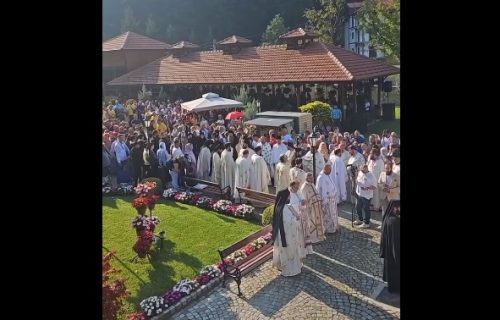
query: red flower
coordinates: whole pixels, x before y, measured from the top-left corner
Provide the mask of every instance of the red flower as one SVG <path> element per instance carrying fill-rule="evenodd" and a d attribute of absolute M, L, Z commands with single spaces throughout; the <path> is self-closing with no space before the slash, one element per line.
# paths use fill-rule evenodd
<path fill-rule="evenodd" d="M 140 256 L 138 257 L 144 257 L 150 250 L 154 237 L 154 236 L 153 232 L 148 230 L 144 230 L 133 247 L 134 251 Z"/>
<path fill-rule="evenodd" d="M 147 320 L 147 317 L 145 313 L 143 312 L 136 312 L 132 313 L 127 316 L 127 320 Z"/>

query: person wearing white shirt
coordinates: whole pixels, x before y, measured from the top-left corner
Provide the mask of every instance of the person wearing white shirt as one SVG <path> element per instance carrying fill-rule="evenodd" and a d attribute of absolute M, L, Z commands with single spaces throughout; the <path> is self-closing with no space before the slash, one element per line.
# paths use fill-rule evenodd
<path fill-rule="evenodd" d="M 120 133 L 118 140 L 113 141 L 112 150 L 115 153 L 116 159 L 118 163 L 122 167 L 126 162 L 130 153 L 130 151 L 128 147 L 124 141 L 124 135 Z"/>
<path fill-rule="evenodd" d="M 373 191 L 376 190 L 377 182 L 374 176 L 368 169 L 368 165 L 364 164 L 358 174 L 356 181 L 356 194 L 358 195 L 356 204 L 356 208 L 358 219 L 353 223 L 361 228 L 370 228 L 370 218 L 371 214 L 370 209 L 370 201 L 373 197 Z"/>

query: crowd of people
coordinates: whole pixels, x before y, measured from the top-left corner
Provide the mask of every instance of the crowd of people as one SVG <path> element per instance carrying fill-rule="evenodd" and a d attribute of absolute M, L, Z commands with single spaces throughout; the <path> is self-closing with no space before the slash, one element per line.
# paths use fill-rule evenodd
<path fill-rule="evenodd" d="M 242 196 L 235 188 L 240 187 L 268 193 L 274 189 L 277 198 L 273 220 L 273 234 L 275 248 L 274 263 L 286 275 L 294 275 L 300 272 L 301 260 L 308 253 L 312 253 L 311 244 L 325 239 L 325 233 L 332 233 L 338 230 L 337 206 L 344 201 L 356 203 L 357 220 L 353 223 L 360 228 L 370 228 L 371 211 L 385 211 L 390 201 L 399 199 L 400 172 L 399 139 L 397 133 L 384 130 L 381 135 L 372 134 L 366 138 L 358 131 L 342 133 L 339 127 L 328 126 L 316 127 L 311 132 L 289 133 L 286 127 L 258 130 L 237 120 L 225 120 L 226 113 L 234 110 L 221 110 L 198 113 L 184 113 L 181 108 L 180 102 L 137 101 L 130 99 L 124 103 L 115 100 L 103 105 L 103 182 L 115 188 L 122 183 L 138 184 L 145 177 L 155 177 L 161 180 L 164 186 L 179 190 L 185 187 L 184 177 L 191 177 L 219 184 L 222 189 L 229 186 L 231 197 L 237 201 Z M 312 147 L 310 138 L 313 132 L 319 137 Z M 331 118 L 335 121 L 335 111 Z"/>

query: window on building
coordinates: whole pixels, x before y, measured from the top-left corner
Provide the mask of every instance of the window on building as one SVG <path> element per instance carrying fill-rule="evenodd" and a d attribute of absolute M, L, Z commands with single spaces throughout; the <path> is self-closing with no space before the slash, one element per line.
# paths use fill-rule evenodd
<path fill-rule="evenodd" d="M 351 15 L 350 20 L 351 27 L 354 27 L 354 17 L 352 16 Z"/>
<path fill-rule="evenodd" d="M 353 41 L 355 34 L 353 31 L 351 34 L 351 38 Z"/>

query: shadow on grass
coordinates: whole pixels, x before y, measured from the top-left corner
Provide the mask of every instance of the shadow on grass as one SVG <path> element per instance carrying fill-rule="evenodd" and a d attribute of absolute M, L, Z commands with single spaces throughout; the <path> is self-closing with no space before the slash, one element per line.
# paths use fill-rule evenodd
<path fill-rule="evenodd" d="M 162 204 L 168 207 L 169 207 L 182 210 L 187 210 L 189 209 L 183 206 L 180 206 L 176 201 L 170 200 L 165 200 L 163 201 L 162 201 L 158 204 Z"/>
<path fill-rule="evenodd" d="M 176 261 L 181 262 L 196 273 L 198 273 L 203 266 L 202 262 L 197 258 L 184 252 L 179 252 L 175 251 L 176 244 L 170 240 L 166 239 L 163 244 L 163 248 L 159 250 L 159 242 L 155 243 L 155 248 L 151 254 L 151 258 L 150 262 L 153 269 L 149 273 L 149 278 L 147 282 L 142 281 L 135 297 L 131 297 L 127 300 L 133 305 L 136 310 L 141 310 L 139 305 L 142 300 L 152 296 L 162 296 L 172 288 L 177 282 L 177 280 L 175 280 L 176 272 L 173 267 L 167 264 L 167 262 Z"/>
<path fill-rule="evenodd" d="M 103 207 L 109 207 L 114 209 L 118 209 L 117 200 L 121 200 L 127 202 L 127 203 L 131 203 L 134 197 L 135 196 L 129 195 L 125 196 L 103 196 L 102 199 L 102 203 Z"/>

